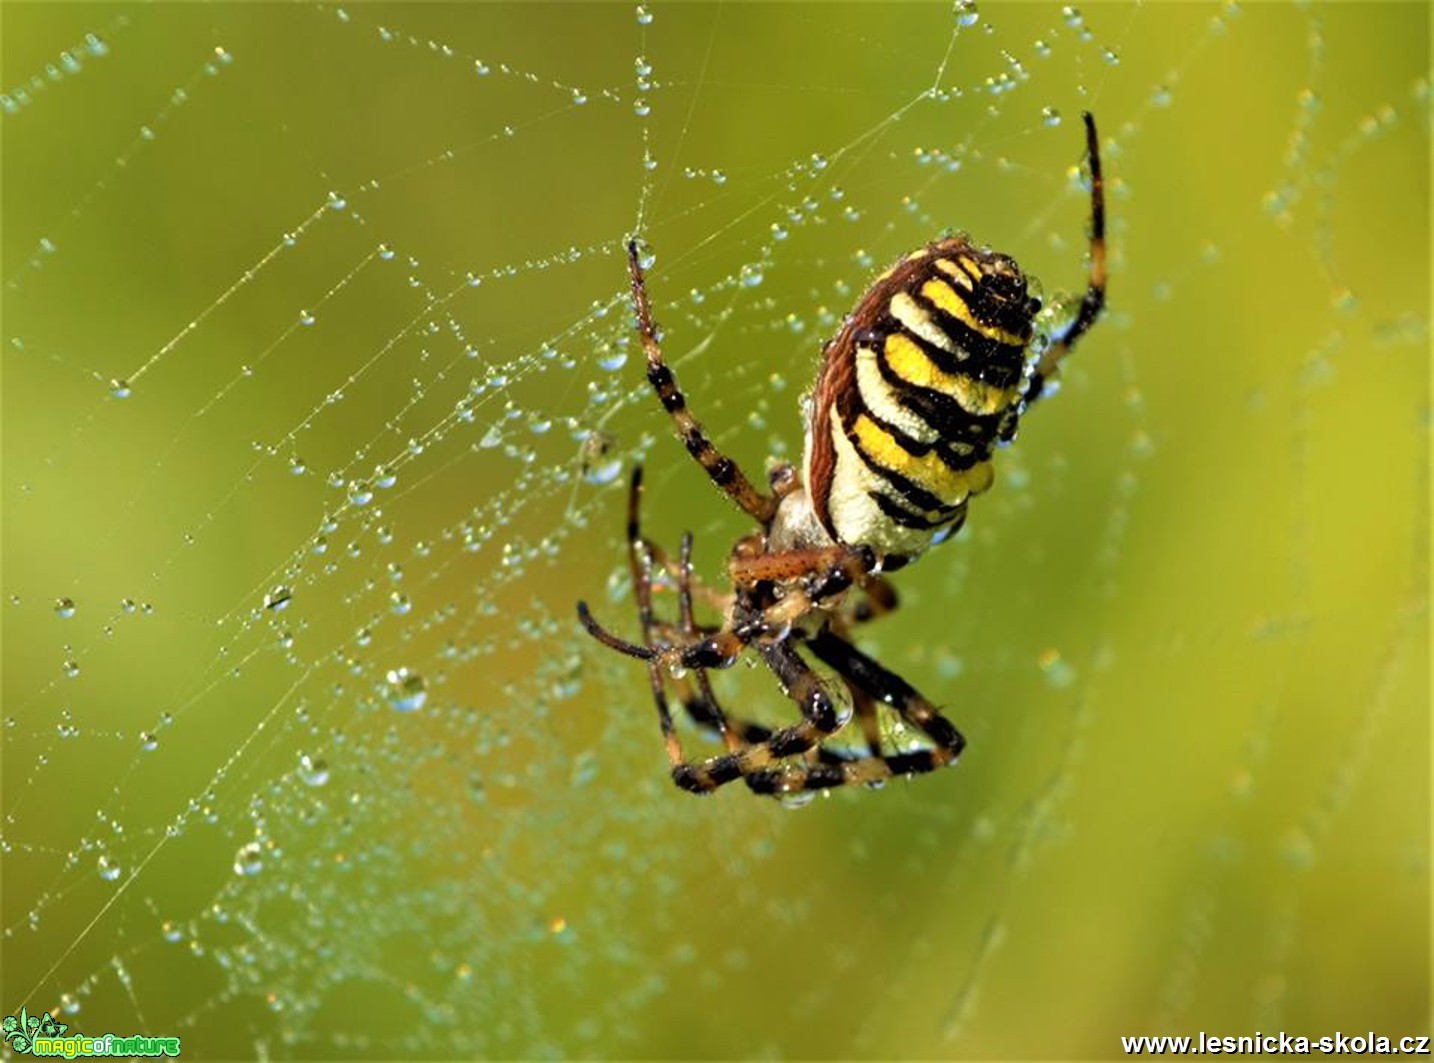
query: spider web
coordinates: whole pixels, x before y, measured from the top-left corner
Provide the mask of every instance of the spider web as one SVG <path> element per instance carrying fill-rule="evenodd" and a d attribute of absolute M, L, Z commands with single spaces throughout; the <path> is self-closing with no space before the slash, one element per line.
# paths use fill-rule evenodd
<path fill-rule="evenodd" d="M 1424 5 L 1071 7 L 942 5 L 152 7 L 6 4 L 3 9 L 4 339 L 3 1010 L 52 1010 L 77 1033 L 172 1034 L 199 1056 L 1111 1056 L 1122 1033 L 1414 1033 L 1428 1028 L 1428 9 Z M 1033 411 L 961 535 L 897 578 L 903 608 L 861 632 L 860 644 L 939 702 L 972 743 L 956 770 L 788 810 L 734 791 L 695 801 L 670 787 L 641 667 L 599 650 L 575 626 L 578 597 L 622 634 L 636 630 L 621 551 L 625 470 L 646 463 L 648 532 L 670 546 L 689 528 L 708 579 L 744 525 L 683 454 L 642 377 L 625 301 L 622 238 L 638 231 L 656 256 L 649 281 L 668 353 L 697 414 L 752 475 L 801 447 L 797 406 L 824 341 L 879 268 L 950 227 L 1011 253 L 1053 293 L 1084 282 L 1080 110 L 1098 117 L 1110 185 L 1112 308 L 1071 361 L 1060 395 Z M 727 707 L 761 719 L 791 718 L 769 676 L 740 667 L 714 678 Z"/>

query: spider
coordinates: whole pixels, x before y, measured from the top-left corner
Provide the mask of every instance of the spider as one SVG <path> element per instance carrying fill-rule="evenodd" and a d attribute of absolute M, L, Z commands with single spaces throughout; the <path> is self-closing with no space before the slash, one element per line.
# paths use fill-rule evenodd
<path fill-rule="evenodd" d="M 992 484 L 991 448 L 1014 437 L 1021 414 L 1042 394 L 1076 341 L 1091 328 L 1105 305 L 1106 259 L 1103 185 L 1094 118 L 1083 114 L 1092 193 L 1087 288 L 1072 322 L 1057 335 L 1039 334 L 1034 323 L 1041 306 L 1014 260 L 955 234 L 908 255 L 875 281 L 824 349 L 819 375 L 806 407 L 802 473 L 782 462 L 770 469 L 770 494 L 758 490 L 732 459 L 717 450 L 694 417 L 660 349 L 636 239 L 627 244 L 631 300 L 650 382 L 686 448 L 716 485 L 759 526 L 736 542 L 726 564 L 732 590 L 724 595 L 696 583 L 691 571 L 692 535 L 685 533 L 675 560 L 640 531 L 641 466 L 634 468 L 628 497 L 627 548 L 642 642 L 627 642 L 600 626 L 582 601 L 576 606 L 582 626 L 605 647 L 645 662 L 674 784 L 699 795 L 740 778 L 753 793 L 780 796 L 927 772 L 956 762 L 966 743 L 960 732 L 926 697 L 850 643 L 850 629 L 896 607 L 897 598 L 886 576 L 961 528 L 969 500 Z M 802 716 L 794 725 L 774 728 L 730 716 L 717 703 L 706 670 L 729 667 L 748 649 L 765 663 Z M 688 761 L 676 733 L 667 693 L 670 681 L 694 724 L 718 733 L 726 752 Z M 879 728 L 877 704 L 884 704 L 926 737 L 924 749 L 887 750 Z M 652 597 L 655 570 L 663 571 L 677 588 L 677 622 L 655 618 Z M 840 707 L 798 647 L 832 670 L 850 692 L 850 712 Z M 694 590 L 722 612 L 720 627 L 694 622 Z M 865 749 L 827 744 L 855 718 Z"/>

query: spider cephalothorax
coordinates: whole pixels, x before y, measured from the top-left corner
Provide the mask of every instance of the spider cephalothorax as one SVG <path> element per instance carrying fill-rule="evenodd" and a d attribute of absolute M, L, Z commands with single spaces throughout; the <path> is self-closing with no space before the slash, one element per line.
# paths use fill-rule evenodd
<path fill-rule="evenodd" d="M 740 777 L 754 793 L 784 794 L 923 772 L 954 762 L 965 744 L 958 730 L 910 685 L 852 646 L 849 629 L 895 607 L 896 597 L 885 577 L 961 527 L 969 500 L 992 485 L 992 449 L 1013 437 L 1019 419 L 1104 307 L 1106 281 L 1103 186 L 1094 120 L 1085 114 L 1092 212 L 1088 287 L 1074 319 L 1055 336 L 1041 336 L 1035 325 L 1041 302 L 1029 294 L 1026 277 L 1013 260 L 953 235 L 912 253 L 876 280 L 826 347 L 808 411 L 803 466 L 777 465 L 770 477 L 771 494 L 760 492 L 730 458 L 717 451 L 691 413 L 661 353 L 635 240 L 627 245 L 632 299 L 651 383 L 687 449 L 718 486 L 759 525 L 736 543 L 728 560 L 729 594 L 697 586 L 691 574 L 691 536 L 685 534 L 675 560 L 639 533 L 640 468 L 633 471 L 626 538 L 643 642 L 630 644 L 600 627 L 581 602 L 578 615 L 588 631 L 607 647 L 646 662 L 674 781 L 683 789 L 702 794 Z M 803 714 L 801 721 L 778 730 L 727 715 L 716 702 L 705 669 L 729 667 L 747 649 L 762 658 Z M 674 729 L 666 693 L 671 682 L 694 721 L 719 733 L 727 752 L 699 761 L 687 762 Z M 889 750 L 882 740 L 877 704 L 886 704 L 928 739 L 924 749 Z M 797 647 L 804 646 L 840 678 L 850 695 L 852 714 L 846 718 Z M 678 588 L 677 620 L 658 620 L 652 608 L 653 570 L 663 569 Z M 853 717 L 861 729 L 865 752 L 829 747 L 826 742 Z M 700 626 L 693 618 L 694 589 L 722 611 L 721 626 Z"/>

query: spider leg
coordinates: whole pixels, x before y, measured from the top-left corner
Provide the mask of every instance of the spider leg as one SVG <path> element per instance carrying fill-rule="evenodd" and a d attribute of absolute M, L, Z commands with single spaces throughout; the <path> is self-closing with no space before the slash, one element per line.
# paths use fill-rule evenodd
<path fill-rule="evenodd" d="M 899 598 L 894 588 L 888 580 L 878 575 L 871 575 L 861 584 L 862 596 L 856 599 L 850 609 L 844 613 L 844 619 L 851 624 L 861 624 L 869 622 L 894 611 L 899 606 Z"/>
<path fill-rule="evenodd" d="M 779 630 L 807 613 L 815 606 L 846 591 L 852 586 L 865 580 L 877 565 L 877 555 L 868 547 L 831 546 L 783 551 L 748 557 L 734 557 L 729 562 L 729 574 L 737 591 L 750 590 L 762 582 L 784 583 L 783 598 L 763 611 L 760 622 L 763 629 L 756 634 Z M 746 635 L 745 629 L 738 629 L 739 635 Z"/>
<path fill-rule="evenodd" d="M 646 354 L 648 379 L 672 419 L 677 433 L 689 452 L 706 471 L 710 479 L 746 513 L 763 525 L 770 522 L 776 507 L 776 500 L 759 492 L 732 459 L 718 451 L 687 407 L 685 398 L 663 357 L 652 316 L 636 239 L 627 244 L 632 304 L 642 345 Z"/>
<path fill-rule="evenodd" d="M 882 758 L 881 738 L 875 700 L 864 688 L 843 676 L 844 682 L 852 698 L 854 714 L 864 736 L 869 756 L 873 758 Z"/>
<path fill-rule="evenodd" d="M 1093 116 L 1088 112 L 1083 112 L 1091 179 L 1091 220 L 1090 257 L 1088 285 L 1075 320 L 1059 339 L 1049 345 L 1036 367 L 1024 398 L 1027 405 L 1039 398 L 1047 383 L 1056 375 L 1061 361 L 1070 351 L 1078 339 L 1086 333 L 1095 322 L 1105 305 L 1107 281 L 1104 190 L 1097 135 Z"/>
<path fill-rule="evenodd" d="M 797 724 L 768 732 L 765 738 L 738 751 L 709 758 L 700 762 L 673 765 L 672 778 L 678 787 L 693 793 L 706 793 L 741 777 L 754 792 L 775 795 L 807 789 L 819 789 L 843 784 L 846 760 L 837 754 L 818 752 L 819 763 L 782 768 L 777 766 L 782 759 L 809 752 L 844 723 L 822 681 L 800 657 L 787 639 L 755 644 L 755 649 L 776 675 L 785 692 L 800 708 L 803 719 Z M 767 730 L 756 725 L 756 734 Z"/>
<path fill-rule="evenodd" d="M 875 709 L 870 699 L 891 705 L 906 722 L 920 729 L 933 744 L 933 748 L 892 754 L 880 753 L 879 735 L 872 755 L 845 766 L 843 782 L 872 782 L 894 775 L 925 773 L 955 762 L 966 745 L 963 736 L 928 700 L 898 676 L 888 670 L 828 629 L 823 629 L 807 643 L 816 657 L 837 671 L 853 690 L 866 693 L 866 711 Z M 870 749 L 873 741 L 874 713 L 871 722 L 862 721 Z M 862 697 L 856 697 L 853 704 L 859 716 L 862 712 Z"/>
<path fill-rule="evenodd" d="M 742 748 L 742 741 L 730 726 L 713 692 L 704 668 L 695 668 L 692 673 L 697 690 L 696 695 L 683 698 L 684 707 L 695 723 L 711 727 L 717 731 L 728 750 L 734 752 Z M 692 571 L 691 560 L 693 541 L 692 533 L 688 531 L 683 534 L 680 544 L 677 570 L 679 615 L 679 627 L 684 640 L 695 643 L 699 638 L 694 622 L 692 604 Z"/>

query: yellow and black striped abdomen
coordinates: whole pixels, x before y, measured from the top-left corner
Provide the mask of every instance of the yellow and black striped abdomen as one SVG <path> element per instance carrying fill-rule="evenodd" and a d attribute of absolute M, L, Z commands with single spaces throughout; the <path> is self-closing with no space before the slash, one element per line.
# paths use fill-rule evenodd
<path fill-rule="evenodd" d="M 908 257 L 876 282 L 826 350 L 813 399 L 806 457 L 807 485 L 817 517 L 837 542 L 871 547 L 897 557 L 911 557 L 961 526 L 968 498 L 992 485 L 992 446 L 1014 435 L 1027 375 L 1027 355 L 1039 302 L 1028 295 L 1025 278 L 1010 258 L 974 248 L 962 237 L 938 242 Z"/>

